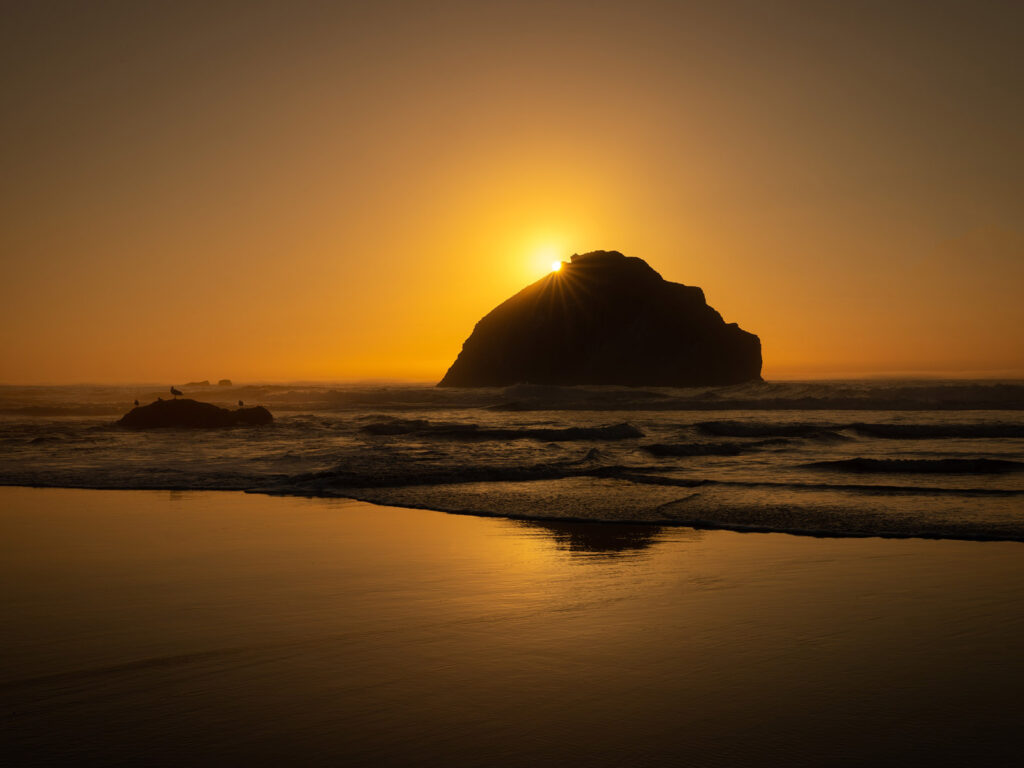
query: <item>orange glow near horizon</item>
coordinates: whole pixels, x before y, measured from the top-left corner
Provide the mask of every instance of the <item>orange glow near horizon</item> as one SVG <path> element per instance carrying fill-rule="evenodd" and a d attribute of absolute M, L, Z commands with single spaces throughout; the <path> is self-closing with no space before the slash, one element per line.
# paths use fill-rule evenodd
<path fill-rule="evenodd" d="M 723 318 L 761 336 L 766 379 L 915 375 L 1024 377 L 1024 304 L 1016 297 L 1024 281 L 1019 100 L 1012 100 L 1016 28 L 993 11 L 930 8 L 930 28 L 959 36 L 922 35 L 915 9 L 778 12 L 752 0 L 728 9 L 712 4 L 644 4 L 644 10 L 600 3 L 451 5 L 438 8 L 262 5 L 242 18 L 233 8 L 77 9 L 24 4 L 10 11 L 3 81 L 9 109 L 0 129 L 6 184 L 0 188 L 0 383 L 238 380 L 440 379 L 483 314 L 576 254 L 604 248 L 644 259 L 667 280 L 700 286 Z"/>

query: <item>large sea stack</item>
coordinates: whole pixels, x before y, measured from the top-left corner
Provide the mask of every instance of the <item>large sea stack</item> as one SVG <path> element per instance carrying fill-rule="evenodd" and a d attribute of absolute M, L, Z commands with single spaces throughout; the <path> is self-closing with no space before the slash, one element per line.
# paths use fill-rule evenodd
<path fill-rule="evenodd" d="M 520 383 L 564 385 L 591 384 L 666 386 L 726 385 L 760 380 L 761 362 L 760 338 L 726 322 L 706 301 L 701 288 L 666 281 L 643 260 L 612 251 L 597 251 L 572 257 L 571 262 L 519 292 L 480 319 L 439 386 L 471 387 L 504 386 Z"/>

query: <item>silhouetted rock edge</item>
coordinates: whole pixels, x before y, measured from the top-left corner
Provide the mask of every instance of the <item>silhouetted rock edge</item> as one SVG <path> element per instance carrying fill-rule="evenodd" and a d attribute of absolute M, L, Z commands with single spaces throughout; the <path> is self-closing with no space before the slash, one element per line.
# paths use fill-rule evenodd
<path fill-rule="evenodd" d="M 690 386 L 729 385 L 761 380 L 761 350 L 759 337 L 726 322 L 706 303 L 702 289 L 666 281 L 642 259 L 627 257 L 616 251 L 597 251 L 573 257 L 569 264 L 530 285 L 488 313 L 478 323 L 438 386 L 495 387 L 522 383 L 563 385 Z"/>

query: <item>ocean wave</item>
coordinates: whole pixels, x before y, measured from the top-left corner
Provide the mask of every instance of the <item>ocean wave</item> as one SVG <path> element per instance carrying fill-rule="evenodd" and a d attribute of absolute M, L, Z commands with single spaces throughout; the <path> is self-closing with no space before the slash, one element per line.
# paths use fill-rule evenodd
<path fill-rule="evenodd" d="M 523 466 L 505 463 L 464 465 L 436 464 L 425 462 L 399 465 L 375 464 L 360 468 L 344 465 L 328 470 L 291 476 L 284 486 L 309 491 L 337 488 L 372 487 L 393 487 L 490 482 L 520 482 L 578 477 L 611 477 L 630 472 L 642 473 L 642 468 L 600 464 L 592 453 L 579 460 L 528 465 Z"/>
<path fill-rule="evenodd" d="M 864 436 L 892 439 L 921 439 L 966 438 L 996 439 L 1001 438 L 1024 438 L 1024 424 L 992 423 L 951 424 L 877 424 L 855 423 L 846 427 Z"/>
<path fill-rule="evenodd" d="M 492 466 L 430 471 L 426 467 L 394 473 L 337 469 L 294 475 L 250 475 L 215 471 L 202 475 L 173 468 L 145 468 L 115 475 L 90 473 L 49 477 L 49 481 L 17 483 L 37 486 L 171 490 L 239 490 L 277 495 L 356 499 L 380 504 L 440 510 L 448 512 L 541 521 L 569 520 L 598 523 L 643 524 L 840 537 L 882 536 L 1024 541 L 1024 521 L 1020 514 L 1021 490 L 816 483 L 722 481 L 703 477 L 658 475 L 644 468 L 600 463 L 601 455 L 593 451 L 574 462 L 526 467 Z"/>
<path fill-rule="evenodd" d="M 667 504 L 661 510 L 674 525 L 754 532 L 776 532 L 827 537 L 865 537 L 1024 541 L 1024 527 L 1020 520 L 1005 514 L 986 519 L 973 517 L 969 503 L 952 497 L 939 504 L 932 499 L 905 495 L 895 507 L 889 498 L 868 499 L 831 490 L 795 489 L 789 492 L 776 491 L 769 497 L 744 493 L 732 493 L 732 489 L 712 487 L 702 489 L 678 501 Z"/>
<path fill-rule="evenodd" d="M 948 496 L 981 497 L 989 496 L 1006 498 L 1011 497 L 1024 498 L 1024 490 L 1015 489 L 931 486 L 871 484 L 753 481 L 724 481 L 706 480 L 701 484 L 748 488 L 825 491 L 832 492 L 847 492 L 868 495 L 891 496 L 911 495 L 918 496 Z"/>
<path fill-rule="evenodd" d="M 453 513 L 527 520 L 656 525 L 836 537 L 881 537 L 1024 541 L 1024 523 L 1015 513 L 1017 500 L 1006 500 L 1013 506 L 996 509 L 987 517 L 974 516 L 974 501 L 955 495 L 938 501 L 927 495 L 903 494 L 896 505 L 888 495 L 874 498 L 827 488 L 757 489 L 715 484 L 687 487 L 639 485 L 626 479 L 577 477 L 554 480 L 376 488 L 350 488 L 335 494 L 379 504 L 438 510 Z"/>
<path fill-rule="evenodd" d="M 930 424 L 910 423 L 863 423 L 859 422 L 843 424 L 789 423 L 736 421 L 724 420 L 699 422 L 695 426 L 700 433 L 722 437 L 781 437 L 839 441 L 849 439 L 841 433 L 848 430 L 866 437 L 893 439 L 946 439 L 950 438 L 985 439 L 1024 438 L 1024 424 L 1014 423 L 934 423 Z"/>
<path fill-rule="evenodd" d="M 654 456 L 662 457 L 717 456 L 737 456 L 749 447 L 739 443 L 655 443 L 641 446 L 641 449 Z"/>
<path fill-rule="evenodd" d="M 490 407 L 495 410 L 510 411 L 562 410 L 638 410 L 661 411 L 770 410 L 898 410 L 1024 410 L 1024 384 L 1017 382 L 900 382 L 852 381 L 848 382 L 755 382 L 736 386 L 692 388 L 640 388 L 585 386 L 562 387 L 556 386 L 518 385 L 504 389 L 504 401 Z"/>
<path fill-rule="evenodd" d="M 752 437 L 797 438 L 830 441 L 840 441 L 849 439 L 838 433 L 844 426 L 828 425 L 730 421 L 706 421 L 695 424 L 699 432 L 713 436 L 732 437 Z"/>
<path fill-rule="evenodd" d="M 359 427 L 361 432 L 374 435 L 403 435 L 429 428 L 430 423 L 425 420 L 390 418 L 384 418 Z"/>
<path fill-rule="evenodd" d="M 533 427 L 511 428 L 488 428 L 470 423 L 433 423 L 426 420 L 418 420 L 387 418 L 364 425 L 360 428 L 362 432 L 375 435 L 412 435 L 454 440 L 508 440 L 529 439 L 545 441 L 622 440 L 643 437 L 645 433 L 628 423 L 597 427 L 539 428 Z"/>
<path fill-rule="evenodd" d="M 809 468 L 861 473 L 913 473 L 942 474 L 1000 474 L 1024 471 L 1024 462 L 996 459 L 977 458 L 967 459 L 950 458 L 938 459 L 876 459 L 860 457 L 840 460 L 812 462 L 802 466 Z"/>

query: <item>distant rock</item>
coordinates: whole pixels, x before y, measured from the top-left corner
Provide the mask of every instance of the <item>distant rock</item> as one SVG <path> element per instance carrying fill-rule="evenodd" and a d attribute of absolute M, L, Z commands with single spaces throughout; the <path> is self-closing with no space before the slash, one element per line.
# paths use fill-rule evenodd
<path fill-rule="evenodd" d="M 688 386 L 725 385 L 761 380 L 761 350 L 759 337 L 724 321 L 717 311 L 707 305 L 702 289 L 666 281 L 643 260 L 612 251 L 597 251 L 572 257 L 571 262 L 519 292 L 481 319 L 439 385 L 468 387 L 505 386 L 521 383 L 565 385 L 602 384 L 637 386 Z"/>
<path fill-rule="evenodd" d="M 187 387 L 206 387 L 210 386 L 210 380 L 204 380 L 200 381 L 189 382 L 180 386 Z"/>
<path fill-rule="evenodd" d="M 270 424 L 273 420 L 273 416 L 267 409 L 261 406 L 231 410 L 208 403 L 199 402 L 191 399 L 156 400 L 148 405 L 135 407 L 116 422 L 119 426 L 132 429 L 171 428 L 216 428 Z"/>
<path fill-rule="evenodd" d="M 232 381 L 229 379 L 220 379 L 218 382 L 218 386 L 221 386 L 228 387 L 232 386 Z"/>

